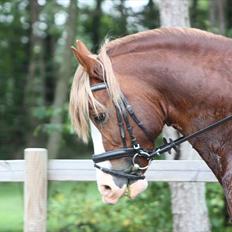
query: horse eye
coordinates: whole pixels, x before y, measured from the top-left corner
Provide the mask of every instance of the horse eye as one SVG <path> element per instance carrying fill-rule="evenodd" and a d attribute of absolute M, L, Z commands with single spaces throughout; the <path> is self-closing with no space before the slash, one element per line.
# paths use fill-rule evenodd
<path fill-rule="evenodd" d="M 106 117 L 106 113 L 99 113 L 98 115 L 94 117 L 94 120 L 97 124 L 102 123 L 105 121 Z"/>

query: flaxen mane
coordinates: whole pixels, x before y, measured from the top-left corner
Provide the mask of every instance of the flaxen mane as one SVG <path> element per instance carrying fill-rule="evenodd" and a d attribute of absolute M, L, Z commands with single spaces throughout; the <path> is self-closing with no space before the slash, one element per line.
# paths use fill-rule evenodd
<path fill-rule="evenodd" d="M 84 142 L 88 143 L 89 127 L 89 122 L 90 118 L 89 113 L 89 104 L 92 106 L 96 114 L 102 110 L 104 110 L 104 106 L 94 97 L 91 91 L 90 84 L 90 79 L 88 74 L 80 64 L 76 71 L 72 85 L 70 95 L 70 99 L 69 110 L 71 118 L 71 121 L 78 135 Z M 98 60 L 96 60 L 101 66 L 103 70 L 103 80 L 107 83 L 109 95 L 114 103 L 114 104 L 118 105 L 118 103 L 121 99 L 121 93 L 119 85 L 114 74 L 109 56 L 107 54 L 107 43 L 102 46 L 102 47 L 98 56 Z"/>

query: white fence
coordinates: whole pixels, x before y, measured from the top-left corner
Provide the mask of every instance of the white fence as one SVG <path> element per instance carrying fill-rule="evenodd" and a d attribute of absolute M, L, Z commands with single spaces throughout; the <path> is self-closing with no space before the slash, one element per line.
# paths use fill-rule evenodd
<path fill-rule="evenodd" d="M 46 232 L 47 204 L 47 184 L 48 180 L 63 181 L 95 181 L 95 171 L 91 160 L 48 160 L 47 151 L 46 149 L 38 148 L 29 148 L 24 150 L 24 160 L 4 160 L 0 161 L 0 182 L 24 182 L 24 232 Z M 217 182 L 215 177 L 203 160 L 177 160 L 158 160 L 153 161 L 146 174 L 148 181 L 165 181 L 169 182 L 173 181 L 178 182 Z"/>

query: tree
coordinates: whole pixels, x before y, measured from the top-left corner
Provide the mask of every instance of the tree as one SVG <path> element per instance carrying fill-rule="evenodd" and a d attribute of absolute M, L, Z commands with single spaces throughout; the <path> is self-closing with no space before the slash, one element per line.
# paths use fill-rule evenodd
<path fill-rule="evenodd" d="M 0 137 L 0 151 L 2 159 L 21 158 L 22 149 L 25 147 L 26 134 L 28 122 L 24 105 L 24 97 L 28 63 L 29 50 L 28 41 L 29 41 L 28 34 L 28 28 L 24 25 L 29 25 L 28 14 L 28 4 L 23 3 L 19 0 L 11 1 L 2 0 L 0 4 L 0 14 L 1 18 L 0 27 L 0 35 L 1 39 L 0 48 L 0 52 L 2 56 L 0 60 L 0 129 L 1 132 Z M 26 19 L 23 22 L 22 18 Z"/>
<path fill-rule="evenodd" d="M 43 90 L 42 85 L 42 70 L 40 65 L 42 53 L 42 40 L 39 34 L 39 29 L 38 25 L 39 21 L 40 8 L 39 4 L 37 0 L 33 1 L 29 1 L 29 9 L 28 7 L 29 15 L 29 61 L 27 77 L 25 89 L 24 100 L 24 106 L 27 111 L 28 124 L 27 135 L 27 146 L 32 147 L 38 144 L 33 134 L 34 128 L 36 127 L 37 121 L 33 115 L 34 107 L 43 102 L 43 94 L 41 94 Z"/>
<path fill-rule="evenodd" d="M 158 8 L 155 4 L 153 0 L 149 0 L 147 4 L 142 8 L 140 12 L 136 13 L 135 14 L 135 18 L 137 15 L 138 20 L 138 24 L 143 26 L 148 29 L 152 29 L 156 28 L 160 26 L 159 17 L 159 12 Z"/>
<path fill-rule="evenodd" d="M 52 158 L 57 155 L 60 145 L 62 133 L 61 129 L 63 121 L 63 115 L 62 110 L 64 105 L 67 101 L 68 92 L 68 88 L 70 79 L 73 74 L 72 63 L 71 61 L 73 57 L 70 47 L 75 40 L 76 33 L 77 11 L 77 0 L 71 0 L 68 9 L 68 16 L 66 22 L 65 28 L 64 39 L 65 43 L 63 49 L 63 63 L 61 63 L 58 73 L 58 81 L 56 85 L 55 92 L 53 107 L 53 114 L 50 123 L 54 126 L 55 130 L 54 130 L 49 134 L 48 143 L 48 151 Z"/>
<path fill-rule="evenodd" d="M 228 29 L 230 30 L 230 34 L 231 34 L 232 26 L 232 19 L 231 21 L 232 15 L 232 9 L 231 2 L 230 0 L 226 0 L 225 4 L 225 8 L 223 9 L 225 9 L 226 23 L 227 28 L 225 29 L 229 30 Z"/>
<path fill-rule="evenodd" d="M 92 26 L 92 36 L 93 46 L 93 52 L 96 53 L 98 49 L 99 44 L 101 43 L 100 39 L 101 39 L 100 31 L 101 25 L 100 27 L 101 22 L 102 10 L 101 8 L 103 0 L 96 0 L 96 6 L 94 11 L 93 14 L 92 21 L 93 19 Z"/>
<path fill-rule="evenodd" d="M 169 183 L 171 190 L 172 195 L 171 202 L 172 200 L 173 223 L 173 232 L 198 232 L 206 232 L 210 231 L 207 207 L 205 199 L 205 183 L 180 183 L 177 182 L 173 183 Z M 165 27 L 174 26 L 189 27 L 190 25 L 188 9 L 189 8 L 189 4 L 188 0 L 156 0 L 156 3 L 158 3 L 160 9 L 160 13 L 161 25 Z M 184 143 L 180 148 L 178 152 L 172 152 L 172 155 L 168 157 L 173 157 L 176 159 L 199 159 L 199 156 L 189 143 Z M 163 131 L 163 135 L 167 138 L 177 139 L 179 135 L 174 129 L 165 127 Z"/>
<path fill-rule="evenodd" d="M 225 18 L 225 9 L 224 11 L 225 5 L 225 0 L 212 0 L 210 1 L 209 2 L 209 13 L 210 25 L 213 30 L 214 31 L 218 32 L 221 34 L 225 34 L 226 25 Z"/>

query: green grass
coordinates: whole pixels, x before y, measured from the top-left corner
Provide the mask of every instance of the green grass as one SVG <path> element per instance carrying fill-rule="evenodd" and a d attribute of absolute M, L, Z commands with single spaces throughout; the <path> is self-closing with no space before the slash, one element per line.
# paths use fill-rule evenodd
<path fill-rule="evenodd" d="M 23 230 L 23 185 L 20 183 L 0 183 L 0 232 L 22 232 Z"/>

